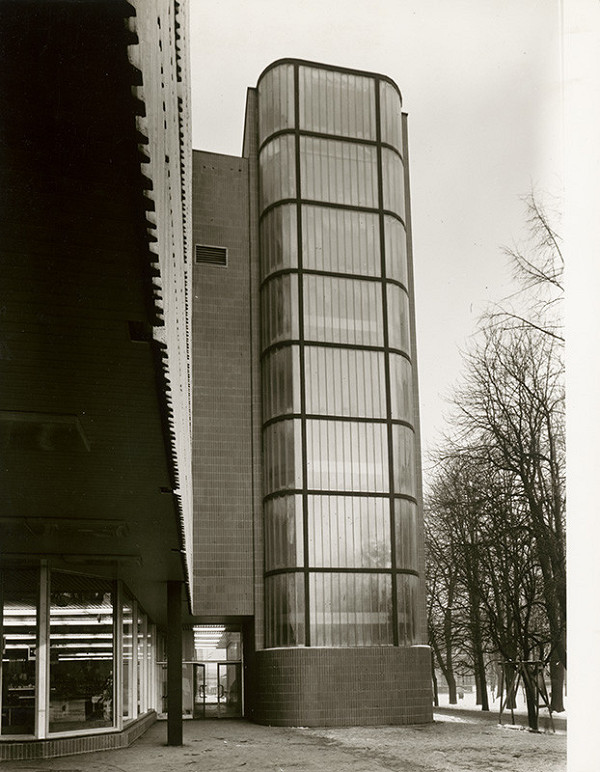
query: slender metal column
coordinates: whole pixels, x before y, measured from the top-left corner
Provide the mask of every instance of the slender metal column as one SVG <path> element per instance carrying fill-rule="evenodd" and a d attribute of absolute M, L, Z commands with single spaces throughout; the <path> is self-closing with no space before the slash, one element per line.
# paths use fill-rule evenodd
<path fill-rule="evenodd" d="M 36 653 L 36 699 L 35 722 L 35 734 L 38 739 L 46 738 L 48 727 L 49 677 L 49 571 L 47 561 L 42 560 L 40 567 L 40 588 L 38 612 L 38 631 Z"/>
<path fill-rule="evenodd" d="M 182 669 L 182 583 L 178 581 L 167 581 L 167 612 L 168 622 L 167 645 L 167 691 L 168 695 L 167 706 L 168 713 L 167 726 L 167 745 L 172 746 L 181 746 L 183 742 L 183 710 Z"/>

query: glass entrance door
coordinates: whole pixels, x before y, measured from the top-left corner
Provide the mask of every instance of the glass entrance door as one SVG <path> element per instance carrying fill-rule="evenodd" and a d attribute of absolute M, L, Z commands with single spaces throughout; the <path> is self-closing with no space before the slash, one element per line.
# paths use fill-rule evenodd
<path fill-rule="evenodd" d="M 194 718 L 234 718 L 242 716 L 241 682 L 241 663 L 207 661 L 202 663 L 195 663 L 196 675 L 196 688 L 194 704 Z"/>

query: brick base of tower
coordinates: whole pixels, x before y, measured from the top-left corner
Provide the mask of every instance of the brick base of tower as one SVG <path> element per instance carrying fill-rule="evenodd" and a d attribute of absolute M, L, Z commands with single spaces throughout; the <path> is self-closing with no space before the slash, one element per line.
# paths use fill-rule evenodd
<path fill-rule="evenodd" d="M 431 655 L 428 645 L 403 648 L 286 648 L 257 651 L 254 656 L 253 668 L 254 672 L 250 717 L 258 723 L 276 726 L 327 726 L 394 725 L 427 723 L 432 721 Z"/>

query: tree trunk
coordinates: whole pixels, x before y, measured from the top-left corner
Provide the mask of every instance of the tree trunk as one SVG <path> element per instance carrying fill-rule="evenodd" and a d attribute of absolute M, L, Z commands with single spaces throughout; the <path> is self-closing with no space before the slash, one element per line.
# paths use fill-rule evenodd
<path fill-rule="evenodd" d="M 564 685 L 564 677 L 565 671 L 561 662 L 557 661 L 550 661 L 550 668 L 551 692 L 551 700 L 550 698 L 552 712 L 562 712 L 565 710 L 563 701 Z"/>
<path fill-rule="evenodd" d="M 450 671 L 446 676 L 449 692 L 449 704 L 453 705 L 457 704 L 457 691 L 456 680 L 453 671 Z"/>

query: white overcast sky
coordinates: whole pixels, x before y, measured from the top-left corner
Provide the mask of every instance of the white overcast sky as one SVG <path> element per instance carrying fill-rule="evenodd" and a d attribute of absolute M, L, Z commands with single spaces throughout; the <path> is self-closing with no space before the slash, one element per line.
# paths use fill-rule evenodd
<path fill-rule="evenodd" d="M 502 248 L 524 237 L 524 209 L 521 197 L 534 190 L 557 197 L 562 193 L 561 44 L 561 14 L 559 0 L 287 0 L 191 0 L 192 127 L 194 148 L 232 155 L 240 155 L 246 91 L 270 62 L 287 56 L 386 74 L 398 84 L 408 116 L 421 417 L 424 447 L 432 447 L 444 426 L 445 398 L 460 374 L 460 353 L 475 329 L 477 317 L 489 301 L 498 301 L 509 293 L 509 272 Z"/>

